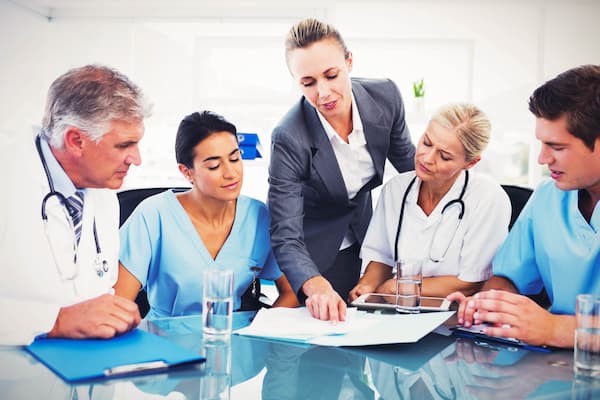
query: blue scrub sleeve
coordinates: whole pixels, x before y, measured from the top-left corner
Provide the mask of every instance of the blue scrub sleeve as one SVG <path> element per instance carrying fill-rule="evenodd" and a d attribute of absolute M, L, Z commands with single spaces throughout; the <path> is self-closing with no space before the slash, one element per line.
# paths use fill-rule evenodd
<path fill-rule="evenodd" d="M 146 217 L 139 206 L 130 216 L 120 229 L 120 255 L 119 260 L 127 270 L 135 276 L 144 288 L 146 287 L 148 274 L 153 251 L 151 229 Z"/>
<path fill-rule="evenodd" d="M 496 254 L 493 260 L 493 275 L 502 276 L 511 280 L 521 294 L 529 295 L 534 294 L 538 294 L 543 288 L 543 281 L 536 262 L 532 222 L 532 214 L 536 197 L 536 193 L 534 192 L 507 236 L 507 238 Z"/>
<path fill-rule="evenodd" d="M 280 269 L 275 259 L 273 252 L 271 250 L 265 263 L 264 267 L 261 271 L 259 277 L 262 279 L 273 280 L 279 279 L 283 274 Z"/>
<path fill-rule="evenodd" d="M 261 232 L 255 236 L 255 247 L 261 248 L 261 253 L 267 253 L 268 255 L 264 263 L 264 266 L 259 276 L 261 279 L 274 280 L 280 278 L 283 274 L 276 260 L 272 249 L 270 232 L 269 231 L 271 220 L 270 214 L 268 208 L 262 202 L 257 202 L 259 206 L 257 214 L 257 229 Z M 263 250 L 268 249 L 268 252 Z"/>

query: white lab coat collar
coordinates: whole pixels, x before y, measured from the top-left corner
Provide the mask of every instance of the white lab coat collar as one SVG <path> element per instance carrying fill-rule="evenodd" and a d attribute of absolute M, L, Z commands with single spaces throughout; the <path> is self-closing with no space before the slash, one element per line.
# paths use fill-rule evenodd
<path fill-rule="evenodd" d="M 424 213 L 420 206 L 417 205 L 418 197 L 421 184 L 422 184 L 422 180 L 417 175 L 415 183 L 408 194 L 405 207 L 410 206 L 415 208 L 418 212 L 419 217 L 421 217 L 425 226 L 429 226 L 438 222 L 441 217 L 442 210 L 446 205 L 449 202 L 458 198 L 459 197 L 464 185 L 465 175 L 464 169 L 459 175 L 450 189 L 444 196 L 437 205 L 429 216 Z"/>
<path fill-rule="evenodd" d="M 66 197 L 74 195 L 76 190 L 75 186 L 55 157 L 50 148 L 49 144 L 44 137 L 40 133 L 39 137 L 41 147 L 44 158 L 41 162 L 45 162 L 48 168 L 55 190 L 61 193 Z"/>

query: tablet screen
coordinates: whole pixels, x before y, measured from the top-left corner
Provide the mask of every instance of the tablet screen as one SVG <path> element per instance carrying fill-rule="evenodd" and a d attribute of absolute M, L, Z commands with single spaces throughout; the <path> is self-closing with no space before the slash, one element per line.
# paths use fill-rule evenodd
<path fill-rule="evenodd" d="M 389 294 L 377 294 L 371 293 L 360 297 L 352 304 L 359 307 L 395 309 L 396 301 L 396 296 Z M 420 309 L 424 311 L 445 311 L 449 309 L 450 303 L 443 298 L 429 297 L 421 297 L 421 302 Z"/>
<path fill-rule="evenodd" d="M 369 294 L 364 300 L 365 303 L 377 304 L 392 305 L 395 307 L 396 302 L 396 298 L 395 295 L 375 294 Z"/>

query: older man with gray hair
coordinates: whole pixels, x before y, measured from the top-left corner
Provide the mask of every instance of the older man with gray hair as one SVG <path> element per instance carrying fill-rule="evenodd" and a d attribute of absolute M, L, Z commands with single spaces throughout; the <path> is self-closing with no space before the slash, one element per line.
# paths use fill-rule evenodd
<path fill-rule="evenodd" d="M 17 345 L 28 344 L 39 335 L 73 338 L 108 338 L 134 328 L 141 321 L 136 303 L 113 295 L 112 287 L 117 278 L 119 241 L 118 230 L 119 208 L 116 196 L 112 190 L 120 187 L 131 165 L 139 165 L 141 161 L 138 144 L 144 133 L 143 119 L 151 113 L 140 89 L 121 73 L 105 66 L 89 65 L 68 71 L 53 82 L 49 90 L 42 129 L 34 137 L 22 136 L 0 149 L 0 162 L 4 175 L 3 184 L 5 189 L 0 201 L 0 311 L 3 321 L 0 331 L 0 344 Z"/>

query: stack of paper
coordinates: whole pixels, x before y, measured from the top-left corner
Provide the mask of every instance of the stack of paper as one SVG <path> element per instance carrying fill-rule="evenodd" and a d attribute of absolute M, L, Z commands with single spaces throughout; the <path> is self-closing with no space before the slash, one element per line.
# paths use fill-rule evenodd
<path fill-rule="evenodd" d="M 352 308 L 348 309 L 346 321 L 335 324 L 328 321 L 323 321 L 313 318 L 305 307 L 300 308 L 283 308 L 261 309 L 250 326 L 237 330 L 237 334 L 329 346 L 357 346 L 396 343 L 409 343 L 417 341 L 448 319 L 455 311 L 417 314 L 381 314 L 369 313 Z"/>

